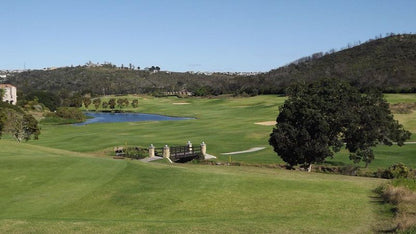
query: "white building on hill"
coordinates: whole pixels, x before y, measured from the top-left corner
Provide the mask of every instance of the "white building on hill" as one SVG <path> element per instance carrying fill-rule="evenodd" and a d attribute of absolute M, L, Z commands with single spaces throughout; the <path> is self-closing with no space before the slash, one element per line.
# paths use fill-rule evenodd
<path fill-rule="evenodd" d="M 16 105 L 17 102 L 16 87 L 10 84 L 0 84 L 0 89 L 3 89 L 5 91 L 4 94 L 3 98 L 3 102 L 7 102 L 11 104 Z"/>

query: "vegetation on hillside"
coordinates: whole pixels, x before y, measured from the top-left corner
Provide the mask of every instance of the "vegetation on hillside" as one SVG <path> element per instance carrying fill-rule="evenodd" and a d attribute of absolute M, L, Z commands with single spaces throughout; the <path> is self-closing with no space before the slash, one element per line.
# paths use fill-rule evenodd
<path fill-rule="evenodd" d="M 258 75 L 256 79 L 263 80 L 268 84 L 272 84 L 279 87 L 285 87 L 292 81 L 296 81 L 303 80 L 308 82 L 322 78 L 339 78 L 350 83 L 354 86 L 359 88 L 376 87 L 381 89 L 385 92 L 416 92 L 416 35 L 412 34 L 394 35 L 392 34 L 384 38 L 380 38 L 366 42 L 357 46 L 347 48 L 339 52 L 323 54 L 324 53 L 317 53 L 313 55 L 299 60 L 286 66 L 272 70 L 267 73 Z"/>
<path fill-rule="evenodd" d="M 303 58 L 286 66 L 257 75 L 247 76 L 224 73 L 215 73 L 207 75 L 201 73 L 183 72 L 171 72 L 155 70 L 141 70 L 125 68 L 120 68 L 106 64 L 102 66 L 81 66 L 60 68 L 52 70 L 33 70 L 15 74 L 9 77 L 7 82 L 17 86 L 20 95 L 36 91 L 42 91 L 51 92 L 58 95 L 63 99 L 77 95 L 89 93 L 94 96 L 114 94 L 138 94 L 142 93 L 153 94 L 157 96 L 164 95 L 168 92 L 189 91 L 198 96 L 226 94 L 234 94 L 238 95 L 247 94 L 251 95 L 284 93 L 286 88 L 294 81 L 304 81 L 308 82 L 322 78 L 339 78 L 361 89 L 372 87 L 379 88 L 386 92 L 416 92 L 416 35 L 410 34 L 392 35 L 374 40 L 333 53 L 317 53 L 309 57 Z"/>
<path fill-rule="evenodd" d="M 156 95 L 160 95 L 164 92 L 172 92 L 185 90 L 197 93 L 201 95 L 209 95 L 227 93 L 231 93 L 234 89 L 235 76 L 217 73 L 210 75 L 176 72 L 168 72 L 162 71 L 158 72 L 154 72 L 142 70 L 134 70 L 103 66 L 99 67 L 78 66 L 76 67 L 68 67 L 45 71 L 41 70 L 33 70 L 15 74 L 9 78 L 8 82 L 16 85 L 19 91 L 23 93 L 28 93 L 37 90 L 52 92 L 64 98 L 75 93 L 80 94 L 90 93 L 96 96 L 100 95 L 121 94 L 129 94 L 152 93 Z"/>

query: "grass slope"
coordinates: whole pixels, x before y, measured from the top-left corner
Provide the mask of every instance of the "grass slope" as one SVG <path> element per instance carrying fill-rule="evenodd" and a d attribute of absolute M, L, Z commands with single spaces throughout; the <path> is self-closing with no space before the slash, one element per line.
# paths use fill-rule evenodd
<path fill-rule="evenodd" d="M 193 165 L 179 165 L 147 164 L 132 160 L 117 160 L 93 157 L 89 155 L 27 144 L 18 144 L 3 139 L 0 143 L 0 215 L 0 233 L 11 233 L 32 232 L 36 233 L 83 232 L 115 233 L 130 232 L 171 232 L 178 233 L 201 232 L 245 233 L 262 232 L 271 232 L 284 233 L 303 232 L 362 233 L 369 232 L 387 216 L 380 214 L 380 208 L 373 199 L 371 190 L 384 181 L 377 179 L 311 174 L 282 170 L 274 170 L 240 167 L 212 167 Z"/>

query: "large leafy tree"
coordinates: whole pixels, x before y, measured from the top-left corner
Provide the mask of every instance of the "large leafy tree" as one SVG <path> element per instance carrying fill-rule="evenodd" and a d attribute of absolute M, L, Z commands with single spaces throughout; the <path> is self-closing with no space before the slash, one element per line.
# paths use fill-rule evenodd
<path fill-rule="evenodd" d="M 309 84 L 296 84 L 288 90 L 288 98 L 280 109 L 277 119 L 277 123 L 270 136 L 269 142 L 280 157 L 292 167 L 299 164 L 310 170 L 310 166 L 314 163 L 323 162 L 326 158 L 331 157 L 345 145 L 350 152 L 350 159 L 357 163 L 363 160 L 367 165 L 375 158 L 371 148 L 380 143 L 391 145 L 394 141 L 401 145 L 410 137 L 410 132 L 406 131 L 393 117 L 389 109 L 389 105 L 383 98 L 382 94 L 377 92 L 370 92 L 362 93 L 348 84 L 336 79 L 323 79 Z"/>

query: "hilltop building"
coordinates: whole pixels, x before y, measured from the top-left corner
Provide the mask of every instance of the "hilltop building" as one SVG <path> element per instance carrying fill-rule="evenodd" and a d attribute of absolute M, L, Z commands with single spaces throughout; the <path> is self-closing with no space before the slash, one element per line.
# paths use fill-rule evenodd
<path fill-rule="evenodd" d="M 0 89 L 6 90 L 5 91 L 3 98 L 3 102 L 7 102 L 11 104 L 16 105 L 17 101 L 16 87 L 10 84 L 0 84 Z"/>

